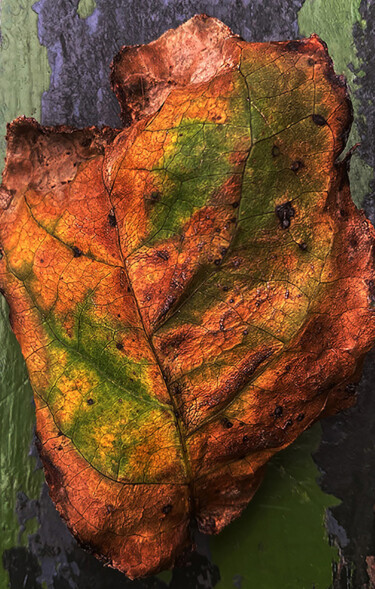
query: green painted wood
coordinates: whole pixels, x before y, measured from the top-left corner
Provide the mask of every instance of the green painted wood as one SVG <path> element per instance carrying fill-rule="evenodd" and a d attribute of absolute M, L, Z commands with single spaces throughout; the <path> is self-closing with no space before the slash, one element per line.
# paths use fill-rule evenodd
<path fill-rule="evenodd" d="M 338 503 L 337 499 L 322 492 L 317 483 L 317 469 L 310 454 L 319 446 L 321 434 L 320 424 L 316 425 L 306 432 L 290 447 L 273 458 L 269 466 L 263 485 L 240 519 L 235 521 L 211 542 L 214 561 L 220 565 L 221 579 L 217 589 L 231 589 L 238 584 L 243 589 L 312 589 L 327 589 L 332 581 L 332 565 L 338 558 L 337 550 L 329 545 L 324 523 L 326 508 Z"/>
<path fill-rule="evenodd" d="M 42 470 L 35 470 L 35 458 L 29 456 L 35 420 L 31 389 L 28 380 L 25 365 L 16 340 L 9 326 L 7 305 L 1 296 L 0 307 L 0 429 L 1 434 L 0 457 L 0 488 L 1 492 L 0 513 L 1 529 L 0 552 L 17 545 L 27 544 L 27 535 L 37 528 L 37 521 L 31 522 L 29 528 L 23 533 L 20 529 L 15 510 L 18 492 L 22 491 L 32 498 L 38 498 L 43 479 Z M 5 152 L 5 136 L 6 123 L 16 117 L 23 114 L 41 119 L 41 96 L 43 91 L 48 88 L 50 72 L 45 48 L 40 46 L 37 36 L 37 15 L 32 9 L 32 0 L 3 0 L 1 7 L 1 25 L 2 41 L 0 49 L 0 163 L 2 169 Z M 8 575 L 0 564 L 0 588 L 6 588 Z"/>
<path fill-rule="evenodd" d="M 84 19 L 91 15 L 93 12 L 96 6 L 96 4 L 95 0 L 80 0 L 80 1 L 78 5 L 77 12 L 80 18 Z"/>
<path fill-rule="evenodd" d="M 354 121 L 348 141 L 348 148 L 361 141 L 358 129 L 358 122 L 361 115 L 359 111 L 359 101 L 355 94 L 360 83 L 361 71 L 361 63 L 356 51 L 353 35 L 353 29 L 357 25 L 363 28 L 367 25 L 363 20 L 359 11 L 361 0 L 306 0 L 298 15 L 299 28 L 302 35 L 307 36 L 316 32 L 328 45 L 329 52 L 334 61 L 336 73 L 345 75 L 350 88 L 354 112 Z M 360 156 L 358 152 L 352 156 L 350 173 L 351 191 L 352 197 L 357 206 L 362 206 L 363 201 L 370 189 L 370 183 L 374 176 L 374 171 Z"/>

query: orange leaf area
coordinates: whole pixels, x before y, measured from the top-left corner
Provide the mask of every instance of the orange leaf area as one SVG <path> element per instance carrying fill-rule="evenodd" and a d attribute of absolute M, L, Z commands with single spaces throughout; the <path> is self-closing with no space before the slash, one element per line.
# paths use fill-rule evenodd
<path fill-rule="evenodd" d="M 122 129 L 43 127 L 33 120 L 22 117 L 8 125 L 8 151 L 0 194 L 0 284 L 9 304 L 11 323 L 25 358 L 36 401 L 38 445 L 53 501 L 75 536 L 101 559 L 135 579 L 172 566 L 178 556 L 192 546 L 192 522 L 204 533 L 217 533 L 242 512 L 260 484 L 266 462 L 320 417 L 353 405 L 363 357 L 375 341 L 373 227 L 351 201 L 348 177 L 349 157 L 340 158 L 351 123 L 351 109 L 344 79 L 335 75 L 325 44 L 316 36 L 299 41 L 248 44 L 219 21 L 200 15 L 148 45 L 123 48 L 112 63 L 112 86 L 119 99 L 124 125 Z"/>

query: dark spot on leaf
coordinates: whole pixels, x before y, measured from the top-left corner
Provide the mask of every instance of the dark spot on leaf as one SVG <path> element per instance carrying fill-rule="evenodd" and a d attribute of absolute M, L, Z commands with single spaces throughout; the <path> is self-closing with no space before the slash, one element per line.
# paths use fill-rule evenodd
<path fill-rule="evenodd" d="M 64 435 L 62 431 L 60 429 L 57 434 L 57 436 L 61 436 Z"/>
<path fill-rule="evenodd" d="M 172 504 L 168 504 L 164 506 L 163 505 L 162 512 L 163 514 L 167 515 L 171 512 L 173 508 Z"/>
<path fill-rule="evenodd" d="M 248 335 L 248 330 L 246 329 L 244 330 L 243 331 L 243 335 Z"/>
<path fill-rule="evenodd" d="M 302 42 L 297 40 L 291 40 L 293 41 L 289 41 L 286 45 L 286 48 L 290 51 L 295 52 L 299 51 L 301 46 Z"/>
<path fill-rule="evenodd" d="M 296 172 L 301 169 L 304 165 L 302 161 L 298 160 L 295 161 L 291 163 L 290 169 L 294 172 Z"/>
<path fill-rule="evenodd" d="M 152 203 L 154 203 L 158 202 L 161 198 L 161 193 L 158 191 L 153 191 L 149 196 L 148 200 Z"/>
<path fill-rule="evenodd" d="M 305 416 L 304 413 L 299 413 L 301 414 L 298 414 L 297 418 L 296 418 L 298 422 L 302 421 L 303 420 Z"/>
<path fill-rule="evenodd" d="M 180 413 L 176 410 L 174 411 L 174 415 L 176 418 L 177 420 L 180 416 Z"/>
<path fill-rule="evenodd" d="M 74 258 L 78 258 L 78 257 L 82 256 L 83 252 L 76 246 L 73 246 L 72 249 Z"/>
<path fill-rule="evenodd" d="M 239 203 L 240 205 L 239 201 L 235 201 L 237 202 L 232 203 L 232 206 L 234 209 L 239 207 Z"/>
<path fill-rule="evenodd" d="M 116 344 L 116 348 L 119 350 L 122 350 L 124 347 L 122 343 L 121 342 L 117 342 Z"/>
<path fill-rule="evenodd" d="M 274 411 L 274 416 L 277 418 L 282 416 L 283 412 L 283 407 L 281 406 L 277 406 Z"/>
<path fill-rule="evenodd" d="M 221 255 L 223 256 L 227 253 L 228 249 L 227 247 L 221 247 L 220 250 Z"/>
<path fill-rule="evenodd" d="M 92 405 L 94 404 L 94 400 L 92 398 L 88 398 L 90 399 L 87 399 L 87 403 L 88 405 Z"/>
<path fill-rule="evenodd" d="M 246 435 L 244 435 L 242 439 L 243 443 L 245 443 L 245 444 L 249 441 L 249 437 Z"/>
<path fill-rule="evenodd" d="M 214 260 L 214 264 L 218 266 L 221 265 L 222 261 L 222 259 L 218 258 Z"/>
<path fill-rule="evenodd" d="M 165 261 L 167 261 L 169 258 L 170 257 L 168 252 L 165 250 L 160 250 L 156 251 L 156 256 L 164 260 Z"/>
<path fill-rule="evenodd" d="M 161 350 L 164 354 L 168 354 L 171 352 L 177 351 L 180 346 L 186 339 L 186 334 L 182 332 L 180 333 L 172 334 L 168 337 L 163 340 L 161 344 Z"/>
<path fill-rule="evenodd" d="M 311 58 L 308 58 L 307 63 L 310 67 L 311 66 L 315 65 L 315 61 Z"/>
<path fill-rule="evenodd" d="M 181 394 L 182 390 L 182 388 L 180 384 L 176 384 L 175 386 L 174 384 L 174 387 L 172 391 L 172 394 L 177 395 Z"/>
<path fill-rule="evenodd" d="M 278 146 L 277 145 L 273 145 L 271 152 L 273 157 L 278 157 L 276 156 L 280 155 L 280 150 Z"/>
<path fill-rule="evenodd" d="M 116 217 L 114 212 L 112 210 L 108 215 L 108 221 L 110 226 L 112 227 L 116 227 L 117 223 Z"/>
<path fill-rule="evenodd" d="M 165 316 L 174 304 L 177 298 L 177 297 L 172 295 L 168 295 L 158 317 L 159 320 Z"/>
<path fill-rule="evenodd" d="M 228 419 L 227 418 L 223 418 L 222 420 L 222 424 L 225 428 L 229 429 L 233 427 L 233 423 Z"/>
<path fill-rule="evenodd" d="M 295 215 L 295 211 L 290 201 L 286 202 L 286 203 L 276 206 L 275 211 L 277 217 L 278 217 L 282 229 L 287 229 L 290 225 L 290 221 Z"/>
<path fill-rule="evenodd" d="M 222 289 L 225 293 L 226 292 L 229 290 L 229 287 L 227 286 L 223 286 Z"/>
<path fill-rule="evenodd" d="M 327 124 L 327 122 L 325 118 L 322 115 L 318 114 L 313 114 L 312 117 L 313 122 L 317 125 L 319 126 L 323 126 Z"/>
<path fill-rule="evenodd" d="M 299 244 L 298 242 L 298 246 L 302 251 L 306 251 L 307 249 L 307 244 L 304 242 L 300 242 Z"/>

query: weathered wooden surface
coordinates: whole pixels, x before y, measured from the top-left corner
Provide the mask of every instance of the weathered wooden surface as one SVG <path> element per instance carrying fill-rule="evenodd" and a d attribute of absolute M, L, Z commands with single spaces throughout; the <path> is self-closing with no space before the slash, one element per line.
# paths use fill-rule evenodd
<path fill-rule="evenodd" d="M 272 589 L 276 587 L 296 589 L 338 587 L 372 587 L 369 579 L 374 561 L 373 512 L 375 493 L 375 452 L 373 434 L 375 352 L 367 359 L 357 407 L 324 422 L 322 436 L 319 427 L 312 430 L 299 442 L 272 462 L 264 486 L 242 518 L 214 540 L 199 537 L 199 552 L 172 572 L 142 581 L 130 582 L 117 572 L 106 569 L 76 545 L 57 515 L 48 497 L 32 444 L 33 411 L 30 391 L 19 352 L 7 324 L 7 309 L 2 301 L 0 364 L 2 369 L 1 388 L 1 491 L 1 547 L 4 568 L 0 573 L 0 587 L 54 588 L 149 587 L 203 587 Z M 294 38 L 316 32 L 327 42 L 338 72 L 347 74 L 354 96 L 357 127 L 350 141 L 362 141 L 352 161 L 352 192 L 357 203 L 363 204 L 369 217 L 374 221 L 375 215 L 372 187 L 375 152 L 373 147 L 375 70 L 374 38 L 371 34 L 375 19 L 375 7 L 370 0 L 302 0 L 182 1 L 150 0 L 141 4 L 135 0 L 97 0 L 96 4 L 89 0 L 42 0 L 32 7 L 32 1 L 2 0 L 2 39 L 0 68 L 2 100 L 1 121 L 5 122 L 20 114 L 32 115 L 46 124 L 66 123 L 81 126 L 89 124 L 119 125 L 117 104 L 109 89 L 108 65 L 113 55 L 122 44 L 147 42 L 196 13 L 203 12 L 219 18 L 247 40 L 261 41 Z M 321 487 L 316 483 L 319 468 L 322 472 Z M 310 456 L 315 449 L 318 469 Z"/>

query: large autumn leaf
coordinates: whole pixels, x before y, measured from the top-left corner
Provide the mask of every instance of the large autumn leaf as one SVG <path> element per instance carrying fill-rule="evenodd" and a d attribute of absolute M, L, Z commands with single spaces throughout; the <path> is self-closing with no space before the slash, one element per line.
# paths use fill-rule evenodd
<path fill-rule="evenodd" d="M 318 37 L 282 43 L 247 44 L 220 22 L 200 15 L 149 45 L 123 49 L 112 64 L 112 85 L 121 102 L 124 130 L 45 128 L 31 119 L 19 118 L 8 127 L 8 151 L 1 193 L 0 237 L 2 246 L 1 284 L 10 306 L 11 323 L 23 351 L 35 395 L 39 447 L 53 500 L 73 533 L 109 564 L 136 578 L 168 567 L 191 542 L 190 529 L 194 521 L 202 532 L 216 533 L 241 513 L 260 483 L 265 462 L 320 417 L 352 405 L 361 362 L 375 338 L 373 228 L 351 201 L 347 174 L 348 158 L 338 161 L 351 123 L 350 105 L 344 81 L 335 75 L 326 48 Z"/>

